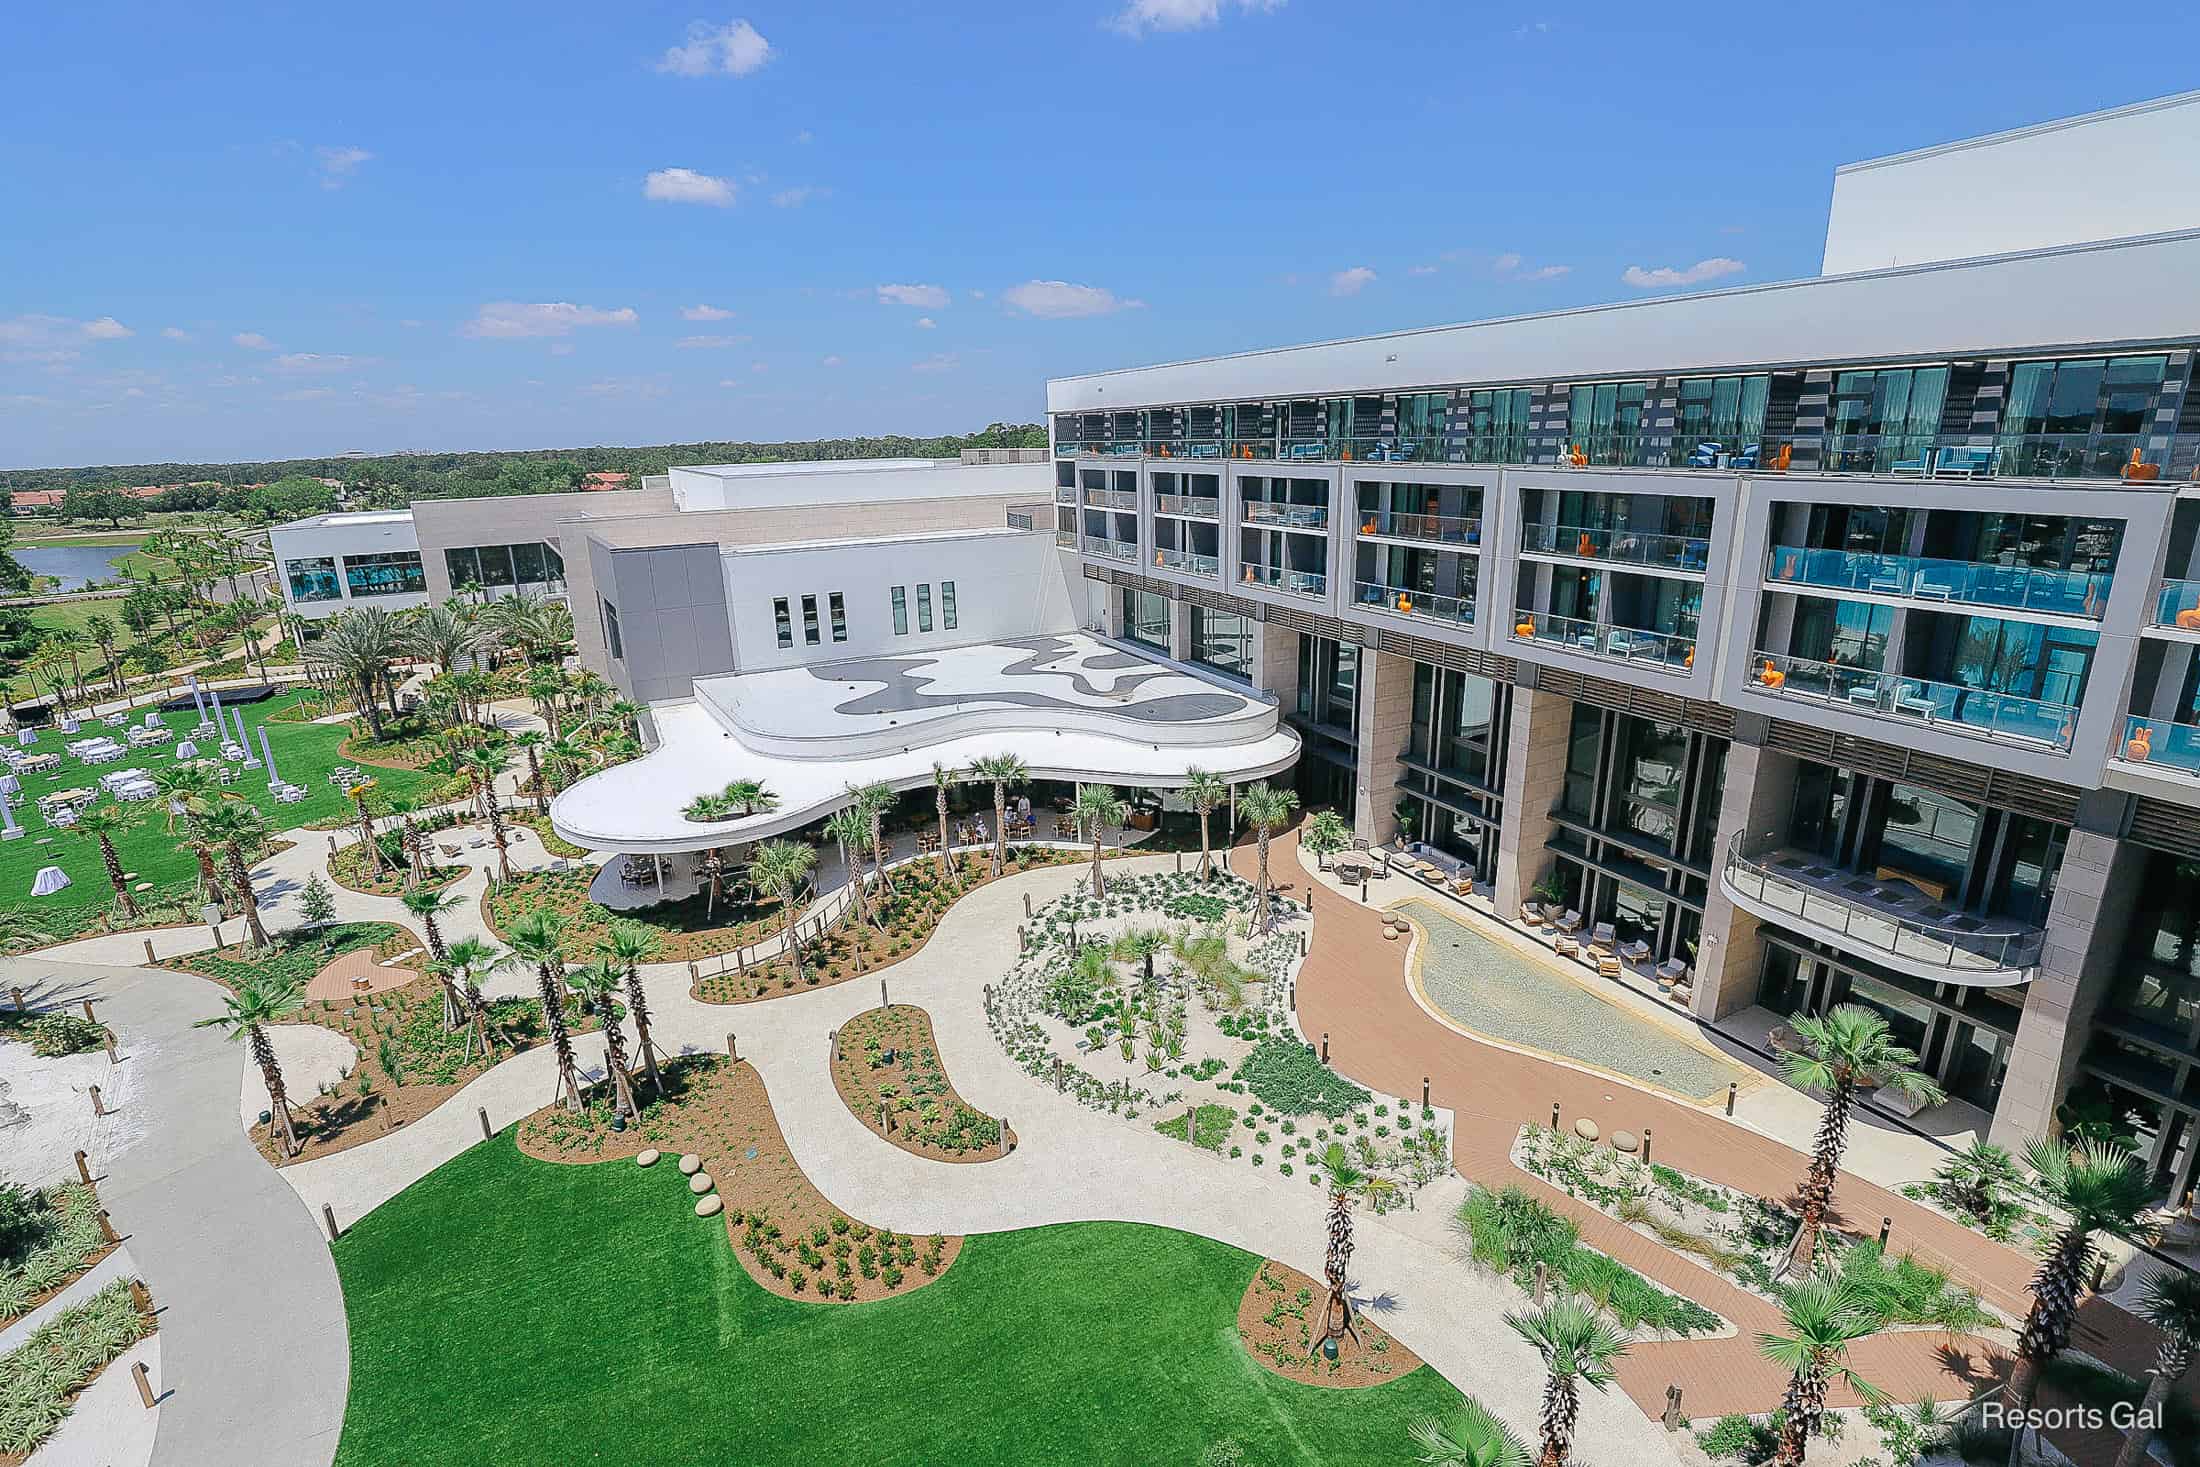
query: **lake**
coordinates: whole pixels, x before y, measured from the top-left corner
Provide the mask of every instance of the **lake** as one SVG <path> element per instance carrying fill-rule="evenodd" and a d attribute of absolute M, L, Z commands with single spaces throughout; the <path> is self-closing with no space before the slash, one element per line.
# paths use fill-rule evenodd
<path fill-rule="evenodd" d="M 17 560 L 34 575 L 54 577 L 59 583 L 57 589 L 63 592 L 81 590 L 91 583 L 119 580 L 113 562 L 137 549 L 137 545 L 48 545 L 17 548 L 12 552 Z"/>

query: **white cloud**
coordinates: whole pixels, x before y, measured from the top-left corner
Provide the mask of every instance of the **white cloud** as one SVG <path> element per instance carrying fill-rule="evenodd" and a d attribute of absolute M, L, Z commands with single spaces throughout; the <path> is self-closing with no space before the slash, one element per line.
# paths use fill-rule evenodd
<path fill-rule="evenodd" d="M 1439 267 L 1432 264 L 1417 264 L 1410 267 L 1407 273 L 1412 276 L 1430 276 L 1439 272 Z"/>
<path fill-rule="evenodd" d="M 111 340 L 127 338 L 135 334 L 132 330 L 112 316 L 104 316 L 84 323 L 81 329 L 86 337 L 95 340 Z"/>
<path fill-rule="evenodd" d="M 79 356 L 81 342 L 123 339 L 135 333 L 110 315 L 86 321 L 46 314 L 28 314 L 0 320 L 0 346 L 11 348 L 6 355 L 8 362 L 56 364 L 73 360 Z"/>
<path fill-rule="evenodd" d="M 280 401 L 295 402 L 324 400 L 335 395 L 334 390 L 329 388 L 301 388 L 278 393 L 275 400 Z"/>
<path fill-rule="evenodd" d="M 1522 263 L 1522 256 L 1517 253 L 1508 252 L 1499 255 L 1493 262 L 1493 271 L 1498 274 L 1509 274 L 1517 270 Z"/>
<path fill-rule="evenodd" d="M 822 359 L 820 365 L 829 368 L 837 367 L 843 365 L 843 358 L 838 355 L 828 355 Z"/>
<path fill-rule="evenodd" d="M 1370 267 L 1358 266 L 1336 272 L 1329 278 L 1329 292 L 1334 296 L 1344 297 L 1356 295 L 1378 276 Z"/>
<path fill-rule="evenodd" d="M 651 171 L 645 178 L 644 197 L 653 201 L 710 205 L 720 207 L 732 205 L 736 195 L 736 185 L 729 179 L 710 175 L 681 166 Z"/>
<path fill-rule="evenodd" d="M 654 397 L 663 395 L 667 389 L 663 383 L 649 378 L 627 377 L 599 379 L 580 388 L 582 394 L 597 397 Z"/>
<path fill-rule="evenodd" d="M 745 335 L 690 335 L 678 339 L 674 345 L 679 349 L 722 349 L 740 345 L 751 339 Z"/>
<path fill-rule="evenodd" d="M 1183 31 L 1211 27 L 1219 23 L 1225 9 L 1265 13 L 1281 8 L 1284 0 L 1129 0 L 1125 7 L 1108 21 L 1110 27 L 1132 38 L 1140 38 L 1151 31 Z"/>
<path fill-rule="evenodd" d="M 982 300 L 986 298 L 986 292 L 981 289 L 971 289 L 967 293 L 972 300 Z"/>
<path fill-rule="evenodd" d="M 1523 268 L 1524 260 L 1520 254 L 1510 252 L 1498 255 L 1492 265 L 1494 274 L 1523 282 L 1538 282 L 1559 278 L 1569 273 L 1572 267 L 1565 265 L 1545 265 L 1532 268 Z"/>
<path fill-rule="evenodd" d="M 162 329 L 162 336 L 169 340 L 183 342 L 193 339 L 191 333 L 181 328 L 173 326 L 169 326 Z"/>
<path fill-rule="evenodd" d="M 949 304 L 949 296 L 946 290 L 937 285 L 882 284 L 876 287 L 877 300 L 882 304 L 929 309 L 943 308 Z"/>
<path fill-rule="evenodd" d="M 827 195 L 829 190 L 820 186 L 810 185 L 801 185 L 782 190 L 772 195 L 771 202 L 778 208 L 798 208 L 810 201 Z"/>
<path fill-rule="evenodd" d="M 639 317 L 632 307 L 602 308 L 566 302 L 527 303 L 493 302 L 480 307 L 474 319 L 462 326 L 460 334 L 476 338 L 513 339 L 566 336 L 576 328 L 599 326 L 632 326 Z"/>
<path fill-rule="evenodd" d="M 1027 315 L 1045 319 L 1065 319 L 1097 316 L 1143 306 L 1143 301 L 1118 297 L 1109 289 L 1057 280 L 1034 280 L 1004 290 L 1001 298 L 1010 307 Z"/>
<path fill-rule="evenodd" d="M 707 304 L 697 304 L 682 308 L 681 313 L 683 319 L 694 322 L 713 322 L 731 319 L 735 313 L 729 309 Z"/>
<path fill-rule="evenodd" d="M 1684 268 L 1664 267 L 1649 269 L 1632 265 L 1621 274 L 1623 282 L 1636 288 L 1649 289 L 1687 286 L 1741 272 L 1746 269 L 1744 262 L 1728 257 L 1711 257 Z"/>
<path fill-rule="evenodd" d="M 231 338 L 233 344 L 242 348 L 258 351 L 272 351 L 277 349 L 274 343 L 261 333 L 255 332 L 242 332 L 234 334 Z"/>
<path fill-rule="evenodd" d="M 1567 265 L 1546 265 L 1524 273 L 1519 278 L 1525 281 L 1534 282 L 1559 278 L 1569 273 L 1572 267 Z"/>
<path fill-rule="evenodd" d="M 917 318 L 913 325 L 919 329 L 934 329 L 937 323 L 933 318 L 927 316 Z"/>
<path fill-rule="evenodd" d="M 559 341 L 552 344 L 548 350 L 551 355 L 560 357 L 574 355 L 576 348 L 572 343 L 565 341 Z"/>
<path fill-rule="evenodd" d="M 667 49 L 656 68 L 661 72 L 684 77 L 701 77 L 716 73 L 745 76 L 764 66 L 773 52 L 769 42 L 745 19 L 738 19 L 724 26 L 715 28 L 701 21 L 690 25 L 686 42 Z"/>
<path fill-rule="evenodd" d="M 346 371 L 355 365 L 355 359 L 349 355 L 302 352 L 282 354 L 274 360 L 275 369 L 297 373 L 325 373 Z"/>
<path fill-rule="evenodd" d="M 954 353 L 939 353 L 912 364 L 912 370 L 921 373 L 944 373 L 954 370 L 959 360 Z"/>
<path fill-rule="evenodd" d="M 408 329 L 418 329 L 425 323 L 418 318 L 403 318 L 399 323 L 401 327 Z"/>
<path fill-rule="evenodd" d="M 729 378 L 719 379 L 718 387 L 728 389 L 738 388 L 744 385 L 739 379 Z"/>
<path fill-rule="evenodd" d="M 361 165 L 375 157 L 370 151 L 355 146 L 335 147 L 323 146 L 315 150 L 323 189 L 338 190 L 354 176 Z"/>

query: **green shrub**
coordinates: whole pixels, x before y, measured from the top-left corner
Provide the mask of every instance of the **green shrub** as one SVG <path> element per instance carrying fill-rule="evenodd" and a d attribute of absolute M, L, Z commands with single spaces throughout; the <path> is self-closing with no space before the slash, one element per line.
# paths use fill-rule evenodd
<path fill-rule="evenodd" d="M 1312 1046 L 1264 1036 L 1233 1072 L 1233 1078 L 1244 1083 L 1252 1095 L 1285 1117 L 1318 1112 L 1334 1119 L 1371 1099 L 1370 1092 L 1338 1075 L 1320 1061 Z"/>
<path fill-rule="evenodd" d="M 60 1057 L 90 1052 L 101 1048 L 107 1040 L 108 1032 L 104 1025 L 81 1016 L 64 1013 L 48 1013 L 31 1020 L 26 1027 L 32 1053 L 40 1057 Z"/>
<path fill-rule="evenodd" d="M 68 1418 L 71 1396 L 152 1327 L 132 1301 L 128 1280 L 117 1280 L 80 1303 L 63 1310 L 0 1361 L 0 1454 L 28 1456 Z"/>
<path fill-rule="evenodd" d="M 1476 1262 L 1509 1275 L 1524 1289 L 1532 1286 L 1536 1263 L 1543 1263 L 1549 1278 L 1609 1312 L 1626 1328 L 1645 1327 L 1682 1335 L 1711 1332 L 1720 1326 L 1719 1317 L 1693 1301 L 1667 1292 L 1612 1258 L 1580 1245 L 1578 1227 L 1514 1186 L 1494 1193 L 1476 1185 L 1461 1204 L 1456 1218 Z"/>

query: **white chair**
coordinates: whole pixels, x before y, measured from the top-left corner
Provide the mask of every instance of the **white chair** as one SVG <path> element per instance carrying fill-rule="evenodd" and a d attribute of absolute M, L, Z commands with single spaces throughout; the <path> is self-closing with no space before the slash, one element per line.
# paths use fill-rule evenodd
<path fill-rule="evenodd" d="M 1554 925 L 1562 932 L 1569 935 L 1578 932 L 1583 920 L 1581 915 L 1577 910 L 1567 909 Z"/>
<path fill-rule="evenodd" d="M 1597 923 L 1592 930 L 1592 946 L 1601 949 L 1611 949 L 1616 941 L 1614 928 L 1611 923 Z"/>
<path fill-rule="evenodd" d="M 1638 939 L 1623 945 L 1620 950 L 1622 956 L 1626 961 L 1639 963 L 1648 959 L 1651 950 L 1648 944 Z"/>

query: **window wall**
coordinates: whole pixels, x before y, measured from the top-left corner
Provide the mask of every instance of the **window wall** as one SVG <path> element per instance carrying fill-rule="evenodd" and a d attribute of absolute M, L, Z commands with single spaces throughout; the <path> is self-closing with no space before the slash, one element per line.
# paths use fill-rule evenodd
<path fill-rule="evenodd" d="M 1193 661 L 1235 678 L 1251 681 L 1253 677 L 1253 627 L 1251 621 L 1243 616 L 1194 605 L 1190 607 Z"/>
<path fill-rule="evenodd" d="M 1357 733 L 1357 684 L 1360 648 L 1315 635 L 1300 635 L 1296 711 L 1300 717 L 1316 724 Z"/>
<path fill-rule="evenodd" d="M 2114 475 L 2141 444 L 2165 379 L 2167 357 L 2154 355 L 2019 363 L 2014 365 L 1998 438 L 2000 473 L 2053 475 Z"/>
<path fill-rule="evenodd" d="M 345 555 L 344 560 L 346 581 L 350 596 L 355 598 L 424 593 L 427 589 L 420 556 L 416 550 L 358 555 Z"/>
<path fill-rule="evenodd" d="M 1840 372 L 1836 376 L 1828 410 L 1824 462 L 1829 469 L 1852 472 L 1889 472 L 1900 462 L 1922 461 L 1938 433 L 1950 375 L 1945 366 Z"/>
<path fill-rule="evenodd" d="M 1582 451 L 1590 464 L 1625 465 L 1643 462 L 1642 420 L 1648 389 L 1647 381 L 1575 385 L 1570 391 L 1568 422 L 1568 446 Z"/>
<path fill-rule="evenodd" d="M 491 592 L 518 587 L 540 590 L 563 590 L 566 572 L 558 549 L 542 541 L 452 548 L 445 551 L 447 573 L 454 590 L 478 589 Z"/>
<path fill-rule="evenodd" d="M 1123 627 L 1126 638 L 1152 647 L 1166 655 L 1170 650 L 1170 602 L 1166 597 L 1147 591 L 1125 588 L 1122 592 Z"/>
<path fill-rule="evenodd" d="M 1717 443 L 1731 453 L 1761 440 L 1771 379 L 1766 374 L 1683 379 L 1679 387 L 1674 452 L 1683 455 L 1703 442 Z"/>
<path fill-rule="evenodd" d="M 336 560 L 332 557 L 309 557 L 285 560 L 284 567 L 291 598 L 296 603 L 310 603 L 343 599 L 343 586 L 336 573 Z"/>
<path fill-rule="evenodd" d="M 1454 453 L 1469 463 L 1522 463 L 1527 461 L 1533 392 L 1529 387 L 1474 391 L 1463 395 L 1465 436 L 1454 440 Z"/>

